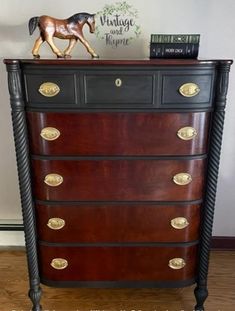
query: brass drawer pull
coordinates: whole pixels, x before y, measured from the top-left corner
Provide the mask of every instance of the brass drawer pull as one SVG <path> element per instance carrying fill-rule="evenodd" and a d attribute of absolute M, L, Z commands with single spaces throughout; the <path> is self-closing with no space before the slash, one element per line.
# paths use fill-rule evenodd
<path fill-rule="evenodd" d="M 53 187 L 58 186 L 63 183 L 63 177 L 61 175 L 53 173 L 46 175 L 44 181 L 46 184 Z"/>
<path fill-rule="evenodd" d="M 185 97 L 193 97 L 197 95 L 200 91 L 200 89 L 198 85 L 194 83 L 186 83 L 182 85 L 181 85 L 179 89 L 180 94 Z"/>
<path fill-rule="evenodd" d="M 170 260 L 169 259 L 169 263 L 168 265 L 171 269 L 178 270 L 184 268 L 184 267 L 186 264 L 185 260 L 182 258 L 174 258 Z"/>
<path fill-rule="evenodd" d="M 185 140 L 190 140 L 194 139 L 197 135 L 197 132 L 195 128 L 191 127 L 183 127 L 178 130 L 177 135 L 180 139 Z"/>
<path fill-rule="evenodd" d="M 55 258 L 51 261 L 51 265 L 54 269 L 58 270 L 62 270 L 66 268 L 67 268 L 68 264 L 68 261 L 66 259 L 60 258 Z"/>
<path fill-rule="evenodd" d="M 173 177 L 173 179 L 174 183 L 178 185 L 189 185 L 187 184 L 191 183 L 192 179 L 191 175 L 187 173 L 179 173 L 177 174 Z"/>
<path fill-rule="evenodd" d="M 50 229 L 54 230 L 58 230 L 62 229 L 65 225 L 65 220 L 64 220 L 60 218 L 50 218 L 48 221 L 47 225 Z"/>
<path fill-rule="evenodd" d="M 189 224 L 188 220 L 186 218 L 182 217 L 178 217 L 171 220 L 171 226 L 176 229 L 180 229 L 178 230 L 186 228 Z"/>
<path fill-rule="evenodd" d="M 39 90 L 37 91 L 41 92 L 39 93 L 46 97 L 53 97 L 57 95 L 60 91 L 60 89 L 58 85 L 52 82 L 46 82 L 42 84 L 41 83 Z"/>
<path fill-rule="evenodd" d="M 115 85 L 118 87 L 121 87 L 122 83 L 122 80 L 119 78 L 118 77 L 115 81 Z"/>
<path fill-rule="evenodd" d="M 46 127 L 42 129 L 40 135 L 42 138 L 48 141 L 52 141 L 57 139 L 60 135 L 60 131 L 57 129 L 53 127 Z"/>

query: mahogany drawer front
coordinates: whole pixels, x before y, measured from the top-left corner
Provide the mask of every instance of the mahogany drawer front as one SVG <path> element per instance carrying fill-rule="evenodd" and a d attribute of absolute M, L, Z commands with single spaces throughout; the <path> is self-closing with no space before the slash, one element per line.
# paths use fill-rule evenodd
<path fill-rule="evenodd" d="M 52 104 L 56 107 L 59 105 L 64 103 L 69 104 L 77 104 L 77 93 L 79 93 L 76 83 L 76 77 L 74 73 L 67 72 L 39 71 L 25 74 L 25 78 L 26 98 L 28 103 L 39 104 L 48 104 L 48 105 Z"/>
<path fill-rule="evenodd" d="M 53 246 L 39 245 L 39 262 L 42 279 L 58 281 L 125 281 L 131 280 L 132 281 L 144 280 L 148 281 L 155 280 L 185 280 L 194 278 L 196 274 L 197 245 L 185 247 L 174 246 L 168 247 L 144 246 L 90 246 Z M 169 261 L 175 258 L 182 258 L 186 265 L 180 269 L 173 269 L 169 267 Z M 54 258 L 66 259 L 68 265 L 63 269 L 56 269 L 52 267 Z"/>
<path fill-rule="evenodd" d="M 90 204 L 64 205 L 57 204 L 55 205 L 44 205 L 36 204 L 37 233 L 40 240 L 51 242 L 76 243 L 85 242 L 83 243 L 104 242 L 185 242 L 197 240 L 199 236 L 200 212 L 200 205 L 160 205 L 143 203 L 141 204 L 128 203 L 122 204 L 118 203 L 112 204 L 96 204 L 88 203 Z"/>
<path fill-rule="evenodd" d="M 194 200 L 201 199 L 203 194 L 205 159 L 181 160 L 131 159 L 113 158 L 92 160 L 85 159 L 79 160 L 68 159 L 66 160 L 44 160 L 33 158 L 32 163 L 34 194 L 38 200 L 71 201 L 89 201 L 93 200 L 102 201 L 156 201 L 160 200 L 169 201 L 175 201 Z M 174 182 L 173 177 L 181 173 L 190 174 L 192 181 L 186 185 L 179 185 Z"/>
<path fill-rule="evenodd" d="M 29 130 L 31 153 L 41 155 L 185 155 L 202 154 L 207 152 L 208 132 L 210 117 L 210 113 L 203 112 L 195 113 L 135 113 L 121 112 L 111 113 L 104 112 L 94 113 L 62 113 L 50 112 L 46 113 L 34 112 L 28 112 L 27 117 Z M 180 130 L 186 127 L 192 127 L 196 132 L 196 136 L 186 140 L 177 134 Z M 57 136 L 50 140 L 51 135 L 53 135 L 53 129 L 58 130 Z M 50 131 L 44 137 L 43 134 L 46 130 Z"/>

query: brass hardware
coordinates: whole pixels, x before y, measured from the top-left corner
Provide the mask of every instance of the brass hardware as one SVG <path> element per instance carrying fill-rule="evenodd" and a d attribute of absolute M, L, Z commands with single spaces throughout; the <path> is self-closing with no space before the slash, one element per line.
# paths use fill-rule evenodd
<path fill-rule="evenodd" d="M 180 139 L 185 140 L 191 140 L 197 136 L 197 132 L 195 128 L 191 127 L 183 127 L 178 130 L 177 135 Z"/>
<path fill-rule="evenodd" d="M 174 258 L 170 260 L 169 259 L 169 263 L 168 265 L 171 269 L 178 270 L 183 268 L 186 264 L 184 259 L 182 258 Z"/>
<path fill-rule="evenodd" d="M 53 173 L 46 175 L 44 181 L 46 184 L 53 187 L 58 186 L 63 183 L 63 177 L 61 175 Z"/>
<path fill-rule="evenodd" d="M 52 141 L 57 139 L 60 135 L 60 131 L 57 129 L 53 127 L 46 127 L 42 129 L 40 135 L 42 138 L 48 141 Z"/>
<path fill-rule="evenodd" d="M 122 83 L 122 80 L 119 78 L 118 77 L 115 81 L 115 85 L 118 87 L 121 87 Z"/>
<path fill-rule="evenodd" d="M 180 173 L 176 174 L 173 178 L 174 183 L 178 185 L 188 185 L 192 180 L 192 178 L 190 174 L 186 173 Z"/>
<path fill-rule="evenodd" d="M 65 221 L 63 219 L 59 218 L 50 218 L 48 221 L 47 225 L 50 229 L 54 230 L 58 230 L 63 228 L 65 225 Z"/>
<path fill-rule="evenodd" d="M 187 97 L 193 97 L 197 95 L 200 91 L 200 89 L 198 85 L 194 83 L 186 83 L 181 86 L 180 85 L 179 91 L 182 96 Z"/>
<path fill-rule="evenodd" d="M 68 261 L 66 259 L 60 258 L 55 258 L 51 261 L 51 265 L 54 269 L 61 270 L 65 269 L 68 265 Z"/>
<path fill-rule="evenodd" d="M 176 229 L 182 229 L 186 228 L 189 224 L 189 223 L 186 218 L 182 217 L 178 217 L 171 220 L 171 226 Z"/>
<path fill-rule="evenodd" d="M 48 97 L 52 97 L 57 95 L 60 91 L 60 89 L 58 85 L 54 83 L 50 82 L 46 82 L 42 84 L 41 83 L 39 90 L 39 91 L 43 96 Z"/>

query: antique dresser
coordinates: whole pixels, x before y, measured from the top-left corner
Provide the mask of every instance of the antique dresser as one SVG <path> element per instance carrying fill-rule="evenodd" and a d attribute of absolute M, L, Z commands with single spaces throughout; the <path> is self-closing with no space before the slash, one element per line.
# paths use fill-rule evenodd
<path fill-rule="evenodd" d="M 28 263 L 30 286 L 29 295 L 33 303 L 33 311 L 40 311 L 41 283 L 51 286 L 124 287 L 182 287 L 196 283 L 195 295 L 197 301 L 195 310 L 201 311 L 207 295 L 207 279 L 210 243 L 227 91 L 231 60 L 199 61 L 195 60 L 16 60 L 6 59 L 18 169 Z"/>

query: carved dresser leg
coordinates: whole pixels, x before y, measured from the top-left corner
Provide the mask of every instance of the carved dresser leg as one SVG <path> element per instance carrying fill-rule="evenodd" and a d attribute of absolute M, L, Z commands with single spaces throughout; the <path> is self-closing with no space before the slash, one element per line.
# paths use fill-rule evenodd
<path fill-rule="evenodd" d="M 22 94 L 21 73 L 19 62 L 15 61 L 14 63 L 7 64 L 8 78 L 8 82 L 12 112 L 12 120 L 14 136 L 18 173 L 20 192 L 22 211 L 24 226 L 25 242 L 27 253 L 27 257 L 29 276 L 30 286 L 29 295 L 33 303 L 33 311 L 41 311 L 40 303 L 41 293 L 39 273 L 38 264 L 36 230 L 34 210 L 34 205 L 32 195 L 31 183 L 30 166 L 28 141 L 25 111 L 25 105 Z"/>
<path fill-rule="evenodd" d="M 216 197 L 218 175 L 223 131 L 225 112 L 227 90 L 228 88 L 228 81 L 231 62 L 224 61 L 220 61 L 218 65 L 218 72 L 216 84 L 216 90 L 215 103 L 211 127 L 211 139 L 208 158 L 207 181 L 207 188 L 206 190 L 203 208 L 200 244 L 199 253 L 199 263 L 197 285 L 194 291 L 197 303 L 195 307 L 195 311 L 204 311 L 203 305 L 208 295 L 207 286 L 207 281 L 210 251 L 214 212 L 215 201 Z"/>
<path fill-rule="evenodd" d="M 42 291 L 40 287 L 40 282 L 39 284 L 38 280 L 32 280 L 32 283 L 36 283 L 33 285 L 31 283 L 31 287 L 28 294 L 33 304 L 32 311 L 41 311 L 42 309 L 41 304 L 40 306 L 40 301 L 42 293 Z"/>
<path fill-rule="evenodd" d="M 207 286 L 197 285 L 197 286 L 194 291 L 195 296 L 196 300 L 196 302 L 195 311 L 204 311 L 204 303 L 208 295 L 208 293 Z"/>

